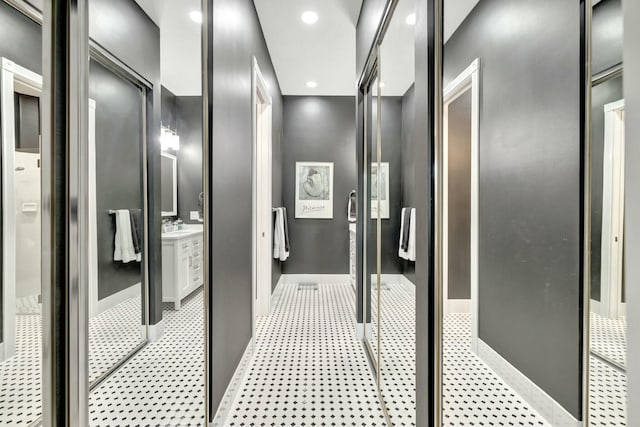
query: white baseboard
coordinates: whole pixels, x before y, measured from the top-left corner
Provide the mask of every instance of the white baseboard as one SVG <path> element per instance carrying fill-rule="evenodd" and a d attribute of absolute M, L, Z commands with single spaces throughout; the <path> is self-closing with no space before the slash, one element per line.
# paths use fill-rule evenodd
<path fill-rule="evenodd" d="M 599 314 L 601 314 L 601 306 L 600 301 L 597 301 L 593 299 L 591 299 L 590 302 L 590 311 Z"/>
<path fill-rule="evenodd" d="M 164 319 L 161 319 L 157 324 L 153 325 L 149 325 L 148 331 L 149 335 L 148 336 L 148 340 L 151 342 L 155 342 L 157 341 L 163 336 L 165 328 L 165 324 Z"/>
<path fill-rule="evenodd" d="M 372 338 L 372 334 L 371 323 L 356 323 L 356 331 L 355 333 L 356 339 L 360 340 L 364 340 L 365 338 L 370 339 Z"/>
<path fill-rule="evenodd" d="M 253 340 L 250 340 L 236 369 L 233 376 L 226 389 L 215 415 L 212 425 L 214 427 L 224 427 L 227 423 L 227 419 L 239 392 L 243 381 L 248 371 L 249 365 L 253 357 Z"/>
<path fill-rule="evenodd" d="M 478 355 L 482 361 L 486 364 L 504 381 L 518 393 L 521 398 L 525 401 L 554 427 L 582 427 L 583 423 L 577 420 L 557 402 L 533 382 L 488 345 L 480 339 L 478 339 Z"/>
<path fill-rule="evenodd" d="M 0 362 L 3 362 L 5 360 L 4 347 L 4 342 L 0 342 Z"/>
<path fill-rule="evenodd" d="M 445 314 L 454 313 L 471 313 L 471 299 L 449 299 L 447 302 L 447 307 L 445 307 Z"/>
<path fill-rule="evenodd" d="M 282 274 L 279 282 L 288 284 L 303 283 L 311 282 L 321 284 L 350 284 L 351 279 L 349 274 Z"/>
<path fill-rule="evenodd" d="M 132 298 L 139 297 L 141 292 L 141 283 L 139 282 L 133 285 L 132 285 L 125 289 L 107 297 L 101 300 L 97 301 L 96 311 L 92 314 L 91 318 L 92 317 L 96 316 L 113 307 Z"/>

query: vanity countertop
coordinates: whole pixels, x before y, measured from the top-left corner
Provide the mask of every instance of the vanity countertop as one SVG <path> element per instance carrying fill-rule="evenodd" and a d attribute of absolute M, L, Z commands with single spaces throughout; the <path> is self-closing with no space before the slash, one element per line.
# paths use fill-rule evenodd
<path fill-rule="evenodd" d="M 165 233 L 162 234 L 162 240 L 179 240 L 188 237 L 195 236 L 203 234 L 203 230 L 198 228 L 189 228 Z"/>

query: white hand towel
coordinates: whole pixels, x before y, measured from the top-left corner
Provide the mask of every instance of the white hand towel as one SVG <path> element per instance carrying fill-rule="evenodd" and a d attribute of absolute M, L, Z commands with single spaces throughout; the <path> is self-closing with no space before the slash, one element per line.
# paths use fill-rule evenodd
<path fill-rule="evenodd" d="M 398 256 L 403 259 L 411 261 L 415 261 L 416 251 L 416 212 L 415 208 L 403 208 L 401 214 L 401 225 L 399 243 Z M 402 247 L 402 243 L 404 231 L 406 227 L 408 227 L 409 233 L 409 241 L 408 248 L 404 251 Z M 411 209 L 408 225 L 405 220 L 405 213 L 406 209 Z"/>
<path fill-rule="evenodd" d="M 137 261 L 137 257 L 135 251 L 132 238 L 131 222 L 129 210 L 124 209 L 116 210 L 116 229 L 115 238 L 114 261 L 122 261 L 124 264 L 132 261 Z"/>
<path fill-rule="evenodd" d="M 283 208 L 276 208 L 276 217 L 274 227 L 274 240 L 273 258 L 281 261 L 285 261 L 289 256 L 289 252 L 286 248 L 286 242 L 284 221 L 285 221 L 284 217 L 285 211 Z"/>
<path fill-rule="evenodd" d="M 409 245 L 407 250 L 408 260 L 411 261 L 416 261 L 416 208 L 411 208 L 410 220 L 409 229 Z"/>

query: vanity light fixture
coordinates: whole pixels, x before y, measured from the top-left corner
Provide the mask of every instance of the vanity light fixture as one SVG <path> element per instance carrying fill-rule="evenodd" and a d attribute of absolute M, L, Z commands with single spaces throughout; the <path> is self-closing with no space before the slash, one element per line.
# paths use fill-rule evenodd
<path fill-rule="evenodd" d="M 189 15 L 192 20 L 197 23 L 200 24 L 203 22 L 203 17 L 202 12 L 201 12 L 197 10 L 192 10 Z"/>
<path fill-rule="evenodd" d="M 301 18 L 303 22 L 309 25 L 315 24 L 318 20 L 318 15 L 316 12 L 312 11 L 306 11 L 302 13 Z"/>
<path fill-rule="evenodd" d="M 165 127 L 161 127 L 161 139 L 160 137 L 161 147 L 162 151 L 166 151 L 170 149 L 176 151 L 180 150 L 180 138 L 177 132 Z"/>
<path fill-rule="evenodd" d="M 310 88 L 316 88 L 317 86 L 317 82 L 313 81 L 308 81 L 306 84 L 307 87 Z"/>
<path fill-rule="evenodd" d="M 416 14 L 414 13 L 412 13 L 406 17 L 406 22 L 407 24 L 412 26 L 416 24 Z"/>

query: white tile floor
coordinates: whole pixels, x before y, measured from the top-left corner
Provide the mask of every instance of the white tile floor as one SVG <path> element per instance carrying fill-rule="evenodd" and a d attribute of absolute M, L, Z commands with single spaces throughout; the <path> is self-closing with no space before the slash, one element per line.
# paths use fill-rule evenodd
<path fill-rule="evenodd" d="M 41 316 L 37 314 L 18 314 L 16 318 L 16 355 L 0 364 L 0 425 L 27 425 L 37 420 L 41 414 Z M 97 378 L 137 346 L 141 342 L 140 327 L 140 298 L 134 298 L 116 306 L 91 319 L 89 323 L 89 372 L 90 380 Z"/>
<path fill-rule="evenodd" d="M 604 317 L 592 312 L 590 313 L 591 325 L 590 335 L 591 337 L 591 347 L 592 351 L 612 362 L 625 368 L 626 364 L 627 345 L 626 338 L 627 328 L 625 316 L 618 319 L 611 319 Z"/>
<path fill-rule="evenodd" d="M 227 422 L 227 427 L 246 426 L 381 426 L 387 426 L 365 354 L 359 341 L 354 338 L 354 292 L 348 284 L 319 284 L 316 291 L 306 287 L 300 290 L 296 284 L 282 284 L 277 288 L 273 298 L 273 307 L 271 315 L 261 320 L 258 326 L 256 352 Z"/>
<path fill-rule="evenodd" d="M 256 352 L 226 427 L 247 426 L 386 426 L 373 378 L 362 346 L 353 337 L 353 310 L 354 290 L 347 284 L 320 284 L 316 290 L 306 288 L 300 291 L 297 285 L 281 285 L 274 294 L 272 314 L 259 322 Z M 149 345 L 99 387 L 90 397 L 90 426 L 132 426 L 203 425 L 203 326 L 202 293 L 198 292 L 186 299 L 180 312 L 174 312 L 170 304 L 165 305 L 165 334 L 161 340 Z M 450 315 L 445 322 L 444 400 L 446 426 L 543 426 L 547 425 L 478 359 L 469 352 L 470 320 L 469 315 Z M 414 426 L 414 332 L 411 313 L 415 297 L 402 286 L 389 284 L 383 293 L 387 313 L 383 313 L 383 365 L 389 380 L 383 383 L 384 396 L 395 426 Z M 0 425 L 25 425 L 36 419 L 41 411 L 38 396 L 40 356 L 40 316 L 18 316 L 20 355 L 0 365 Z M 626 375 L 592 357 L 591 364 L 591 426 L 625 426 Z M 117 332 L 105 330 L 103 337 L 117 337 Z"/>
<path fill-rule="evenodd" d="M 173 311 L 173 304 L 163 304 L 163 318 L 165 322 L 165 332 L 161 339 L 148 345 L 122 367 L 100 385 L 90 396 L 89 420 L 92 427 L 137 426 L 198 426 L 204 424 L 204 385 L 203 294 L 200 289 L 183 300 L 181 311 Z"/>

